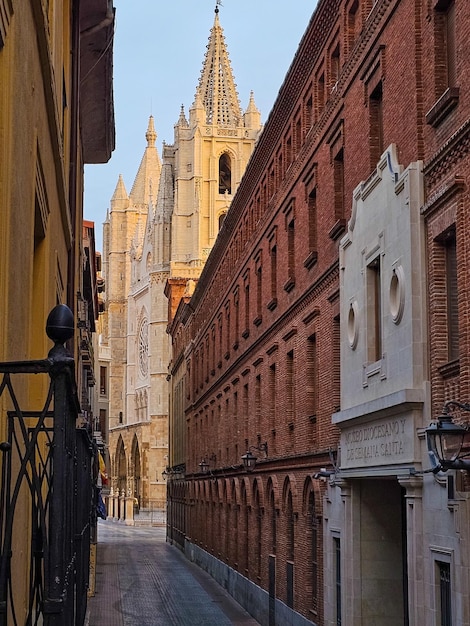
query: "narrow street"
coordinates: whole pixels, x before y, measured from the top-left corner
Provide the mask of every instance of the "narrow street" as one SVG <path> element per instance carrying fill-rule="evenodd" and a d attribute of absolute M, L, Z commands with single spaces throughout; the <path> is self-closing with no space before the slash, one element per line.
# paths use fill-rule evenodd
<path fill-rule="evenodd" d="M 248 615 L 209 575 L 187 560 L 177 548 L 166 543 L 164 527 L 131 527 L 108 521 L 100 521 L 98 525 L 98 539 L 96 577 L 96 592 L 94 597 L 89 598 L 87 626 L 255 626 L 259 623 Z"/>

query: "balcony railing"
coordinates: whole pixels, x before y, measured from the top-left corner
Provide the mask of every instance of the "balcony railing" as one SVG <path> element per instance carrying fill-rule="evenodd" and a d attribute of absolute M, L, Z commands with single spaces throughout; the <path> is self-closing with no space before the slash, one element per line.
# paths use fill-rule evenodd
<path fill-rule="evenodd" d="M 90 532 L 96 520 L 96 494 L 93 478 L 94 461 L 96 449 L 87 430 L 76 427 L 79 409 L 74 373 L 74 361 L 63 345 L 73 332 L 73 317 L 66 305 L 58 305 L 49 316 L 47 333 L 56 343 L 45 360 L 0 363 L 0 402 L 9 409 L 3 414 L 6 421 L 6 440 L 0 443 L 1 474 L 0 495 L 0 626 L 14 625 L 82 626 L 85 619 L 89 576 Z M 35 410 L 22 410 L 20 402 L 32 374 L 49 376 L 49 383 L 43 406 Z M 65 318 L 67 329 L 62 326 Z"/>

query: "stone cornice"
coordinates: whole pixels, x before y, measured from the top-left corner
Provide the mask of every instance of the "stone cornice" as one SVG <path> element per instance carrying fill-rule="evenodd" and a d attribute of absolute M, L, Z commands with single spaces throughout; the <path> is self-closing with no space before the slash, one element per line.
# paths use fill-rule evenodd
<path fill-rule="evenodd" d="M 427 162 L 424 167 L 424 174 L 428 185 L 434 184 L 449 172 L 450 168 L 470 152 L 470 119 L 468 119 L 440 148 Z"/>

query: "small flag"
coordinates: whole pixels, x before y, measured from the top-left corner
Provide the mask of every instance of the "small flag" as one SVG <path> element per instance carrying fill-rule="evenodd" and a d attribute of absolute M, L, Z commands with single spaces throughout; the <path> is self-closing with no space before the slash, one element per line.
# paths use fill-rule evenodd
<path fill-rule="evenodd" d="M 108 481 L 108 475 L 106 469 L 105 462 L 100 452 L 98 452 L 99 458 L 99 467 L 101 478 L 102 483 L 103 485 L 107 485 Z"/>

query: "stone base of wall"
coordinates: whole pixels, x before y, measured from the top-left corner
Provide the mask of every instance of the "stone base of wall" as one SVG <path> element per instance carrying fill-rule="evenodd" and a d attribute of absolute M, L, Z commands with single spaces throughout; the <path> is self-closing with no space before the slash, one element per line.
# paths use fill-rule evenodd
<path fill-rule="evenodd" d="M 274 605 L 274 617 L 269 618 L 269 593 L 247 578 L 198 546 L 186 540 L 184 552 L 186 557 L 208 573 L 251 615 L 263 626 L 315 626 L 313 622 L 288 607 L 282 602 L 276 599 Z"/>

